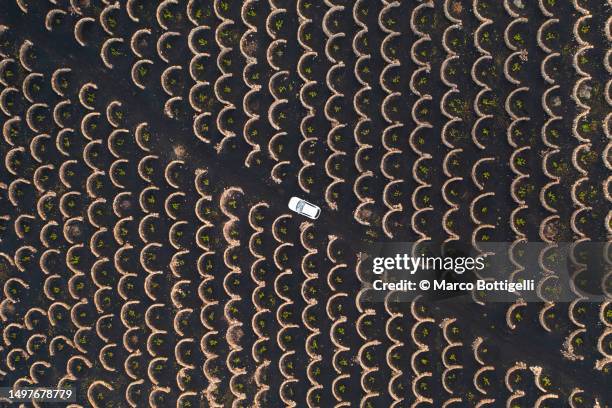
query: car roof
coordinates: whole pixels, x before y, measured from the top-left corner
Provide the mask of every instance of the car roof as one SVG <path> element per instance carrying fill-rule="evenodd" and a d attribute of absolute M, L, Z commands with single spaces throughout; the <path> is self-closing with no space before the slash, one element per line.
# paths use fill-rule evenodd
<path fill-rule="evenodd" d="M 303 213 L 314 217 L 315 216 L 316 216 L 318 211 L 319 211 L 318 207 L 315 206 L 307 202 L 305 202 L 305 204 L 301 211 Z"/>

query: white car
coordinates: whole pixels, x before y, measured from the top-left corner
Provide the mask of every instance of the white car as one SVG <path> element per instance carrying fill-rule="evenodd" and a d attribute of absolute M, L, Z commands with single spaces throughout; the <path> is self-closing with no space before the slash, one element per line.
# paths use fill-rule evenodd
<path fill-rule="evenodd" d="M 317 206 L 304 200 L 297 197 L 292 197 L 290 200 L 288 205 L 289 209 L 297 213 L 305 216 L 314 220 L 318 218 L 322 210 Z"/>

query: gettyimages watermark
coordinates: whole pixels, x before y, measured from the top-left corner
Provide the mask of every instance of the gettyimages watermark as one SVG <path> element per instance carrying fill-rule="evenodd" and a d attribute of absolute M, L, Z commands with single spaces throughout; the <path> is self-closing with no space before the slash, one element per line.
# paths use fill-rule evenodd
<path fill-rule="evenodd" d="M 362 299 L 373 302 L 392 301 L 396 302 L 411 301 L 419 297 L 431 300 L 438 300 L 498 302 L 513 302 L 520 298 L 526 302 L 570 302 L 579 297 L 585 301 L 600 302 L 612 297 L 612 245 L 608 243 L 561 243 L 549 244 L 541 242 L 495 243 L 480 244 L 476 247 L 454 243 L 441 245 L 436 245 L 430 242 L 420 243 L 403 242 L 374 244 L 361 249 L 357 268 L 362 282 Z"/>

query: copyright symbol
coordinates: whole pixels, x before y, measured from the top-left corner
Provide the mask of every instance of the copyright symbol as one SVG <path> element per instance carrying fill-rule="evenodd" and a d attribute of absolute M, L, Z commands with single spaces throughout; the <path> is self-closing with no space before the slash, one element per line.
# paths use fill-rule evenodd
<path fill-rule="evenodd" d="M 426 280 L 421 280 L 419 284 L 419 288 L 422 290 L 428 290 L 430 287 L 430 282 Z"/>

